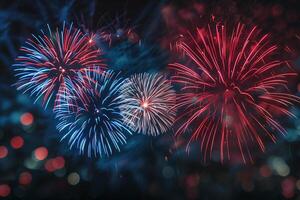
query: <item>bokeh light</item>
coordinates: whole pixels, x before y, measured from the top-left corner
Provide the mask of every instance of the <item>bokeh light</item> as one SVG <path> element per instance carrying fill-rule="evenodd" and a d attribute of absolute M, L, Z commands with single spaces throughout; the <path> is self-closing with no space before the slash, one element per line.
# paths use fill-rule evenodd
<path fill-rule="evenodd" d="M 19 177 L 19 183 L 22 185 L 29 185 L 31 183 L 32 179 L 32 177 L 31 173 L 27 172 L 22 172 Z"/>
<path fill-rule="evenodd" d="M 0 159 L 5 158 L 6 157 L 8 153 L 8 149 L 4 146 L 0 146 Z"/>
<path fill-rule="evenodd" d="M 281 184 L 282 194 L 285 198 L 289 199 L 293 197 L 295 194 L 295 180 L 291 177 L 284 179 Z"/>
<path fill-rule="evenodd" d="M 300 180 L 299 178 L 296 182 L 296 187 L 299 191 L 300 189 Z"/>
<path fill-rule="evenodd" d="M 9 185 L 5 184 L 1 184 L 0 187 L 0 197 L 6 197 L 11 193 L 11 189 Z"/>
<path fill-rule="evenodd" d="M 44 166 L 45 166 L 45 168 L 48 172 L 52 172 L 56 170 L 55 169 L 52 162 L 52 159 L 48 160 L 47 160 Z"/>
<path fill-rule="evenodd" d="M 272 170 L 268 165 L 264 165 L 260 167 L 259 170 L 261 176 L 264 177 L 270 177 L 272 174 Z"/>
<path fill-rule="evenodd" d="M 29 126 L 33 123 L 34 119 L 33 115 L 31 113 L 27 112 L 23 114 L 22 114 L 20 118 L 20 120 L 21 124 L 25 126 Z"/>
<path fill-rule="evenodd" d="M 24 144 L 24 139 L 20 136 L 16 136 L 12 138 L 10 142 L 10 143 L 12 147 L 12 148 L 17 149 L 23 148 L 22 147 Z"/>
<path fill-rule="evenodd" d="M 41 161 L 42 160 L 46 159 L 48 155 L 48 149 L 45 147 L 39 147 L 35 149 L 34 154 L 34 155 L 36 159 Z"/>
<path fill-rule="evenodd" d="M 34 158 L 30 157 L 28 158 L 24 161 L 24 166 L 28 168 L 29 169 L 33 169 L 31 170 L 38 169 L 41 165 L 41 163 L 37 162 L 39 161 Z"/>
<path fill-rule="evenodd" d="M 52 164 L 56 171 L 57 170 L 62 169 L 64 167 L 65 163 L 65 161 L 63 157 L 61 156 L 59 156 L 53 159 L 52 160 Z"/>
<path fill-rule="evenodd" d="M 45 169 L 49 172 L 53 172 L 55 171 L 63 168 L 65 164 L 65 160 L 62 156 L 58 156 L 58 157 L 47 160 L 45 164 Z"/>
<path fill-rule="evenodd" d="M 283 159 L 279 157 L 271 157 L 270 160 L 271 166 L 274 171 L 279 175 L 284 177 L 289 175 L 290 171 L 290 168 L 289 167 Z"/>
<path fill-rule="evenodd" d="M 68 183 L 71 185 L 77 185 L 79 183 L 80 179 L 80 177 L 78 173 L 74 172 L 73 172 L 69 174 L 68 177 Z"/>

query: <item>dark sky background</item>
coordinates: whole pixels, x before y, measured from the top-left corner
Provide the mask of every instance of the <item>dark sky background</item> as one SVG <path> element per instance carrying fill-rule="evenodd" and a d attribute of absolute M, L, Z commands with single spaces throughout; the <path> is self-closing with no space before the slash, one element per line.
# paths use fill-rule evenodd
<path fill-rule="evenodd" d="M 16 80 L 12 66 L 19 53 L 19 49 L 31 34 L 36 34 L 48 24 L 54 29 L 65 22 L 92 32 L 110 31 L 113 35 L 119 30 L 127 30 L 131 27 L 135 34 L 132 40 L 126 34 L 114 41 L 111 47 L 104 43 L 103 48 L 107 51 L 106 58 L 109 64 L 130 73 L 145 71 L 165 71 L 168 63 L 174 58 L 168 47 L 182 30 L 195 26 L 205 26 L 213 17 L 217 20 L 233 23 L 240 22 L 258 26 L 263 32 L 272 34 L 272 40 L 280 46 L 283 57 L 290 60 L 298 73 L 300 69 L 300 0 L 223 0 L 185 1 L 135 0 L 111 1 L 41 0 L 0 0 L 0 197 L 11 199 L 172 199 L 201 199 L 205 200 L 216 199 L 228 200 L 287 199 L 300 199 L 300 134 L 299 119 L 281 119 L 288 131 L 287 136 L 280 138 L 276 144 L 269 144 L 265 153 L 254 152 L 256 160 L 254 164 L 232 163 L 221 164 L 217 159 L 204 164 L 198 145 L 192 148 L 192 152 L 187 156 L 184 146 L 176 147 L 171 133 L 154 138 L 141 135 L 132 136 L 120 153 L 116 153 L 110 158 L 98 159 L 79 156 L 68 150 L 65 145 L 59 141 L 59 134 L 55 127 L 56 122 L 51 110 L 42 108 L 40 104 L 34 104 L 30 96 L 21 94 L 13 85 Z M 291 81 L 290 89 L 294 93 L 299 93 L 299 76 Z M 299 106 L 291 109 L 300 117 Z M 37 161 L 37 152 L 47 157 Z M 126 55 L 127 60 L 120 60 L 121 55 Z M 141 41 L 143 45 L 137 45 L 137 41 Z M 133 45 L 123 45 L 129 43 Z"/>

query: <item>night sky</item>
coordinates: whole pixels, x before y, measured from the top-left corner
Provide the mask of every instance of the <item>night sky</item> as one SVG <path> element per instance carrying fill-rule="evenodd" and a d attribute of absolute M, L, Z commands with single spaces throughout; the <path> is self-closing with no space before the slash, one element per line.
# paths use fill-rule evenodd
<path fill-rule="evenodd" d="M 44 108 L 40 101 L 34 102 L 35 98 L 18 90 L 15 84 L 18 80 L 13 67 L 20 52 L 21 46 L 25 45 L 28 38 L 48 30 L 47 25 L 55 32 L 57 27 L 61 28 L 64 23 L 78 28 L 87 35 L 96 34 L 95 45 L 102 51 L 103 60 L 109 69 L 120 72 L 120 77 L 125 78 L 137 73 L 166 73 L 169 79 L 168 64 L 187 59 L 173 48 L 181 34 L 221 21 L 231 27 L 235 24 L 242 23 L 247 27 L 257 26 L 263 34 L 270 34 L 270 41 L 278 46 L 280 59 L 289 61 L 293 70 L 299 75 L 300 69 L 300 0 L 182 0 L 125 0 L 121 1 L 83 0 L 50 0 L 0 0 L 0 198 L 15 199 L 188 199 L 214 200 L 295 199 L 300 200 L 300 106 L 296 104 L 288 109 L 297 117 L 291 118 L 280 116 L 276 118 L 288 132 L 285 136 L 279 134 L 276 143 L 266 141 L 266 152 L 261 152 L 256 147 L 252 150 L 253 162 L 244 162 L 235 156 L 239 152 L 232 152 L 232 160 L 222 163 L 219 156 L 214 152 L 210 159 L 205 160 L 198 143 L 193 142 L 188 153 L 186 149 L 186 135 L 178 138 L 173 137 L 178 125 L 158 136 L 151 136 L 141 133 L 134 133 L 127 138 L 127 144 L 123 145 L 120 152 L 116 151 L 109 157 L 89 157 L 85 154 L 81 155 L 74 149 L 69 149 L 67 141 L 61 141 L 61 134 L 57 128 L 58 120 L 53 112 L 52 107 Z M 299 82 L 300 76 L 296 75 L 289 79 L 288 88 L 291 94 L 299 96 L 300 88 Z M 174 90 L 178 90 L 179 85 L 175 85 Z"/>

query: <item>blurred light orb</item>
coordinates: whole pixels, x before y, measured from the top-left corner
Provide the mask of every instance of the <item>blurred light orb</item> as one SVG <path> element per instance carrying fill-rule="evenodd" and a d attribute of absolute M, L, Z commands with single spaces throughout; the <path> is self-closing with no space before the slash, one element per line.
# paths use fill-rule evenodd
<path fill-rule="evenodd" d="M 0 159 L 5 158 L 8 154 L 8 149 L 4 146 L 0 146 Z"/>
<path fill-rule="evenodd" d="M 80 177 L 78 173 L 74 172 L 73 172 L 69 174 L 67 179 L 69 184 L 72 185 L 77 185 L 80 181 Z"/>
<path fill-rule="evenodd" d="M 24 143 L 24 139 L 20 136 L 17 136 L 13 137 L 10 141 L 10 145 L 11 143 L 12 148 L 17 149 L 19 149 L 23 147 Z"/>
<path fill-rule="evenodd" d="M 24 162 L 24 166 L 29 169 L 34 170 L 34 169 L 38 169 L 40 166 L 39 162 L 35 159 L 31 157 L 27 158 Z"/>
<path fill-rule="evenodd" d="M 294 178 L 290 177 L 289 178 L 285 178 L 282 182 L 281 184 L 282 194 L 285 198 L 289 199 L 293 197 L 295 194 L 295 189 L 296 187 Z"/>
<path fill-rule="evenodd" d="M 54 165 L 53 167 L 52 159 L 50 159 L 46 161 L 44 165 L 44 166 L 46 170 L 46 171 L 50 172 L 54 172 L 55 170 Z"/>
<path fill-rule="evenodd" d="M 65 164 L 65 160 L 62 156 L 58 156 L 58 157 L 47 160 L 45 164 L 45 169 L 49 172 L 53 172 L 57 170 L 59 170 L 63 168 L 64 168 Z"/>
<path fill-rule="evenodd" d="M 39 147 L 35 149 L 34 154 L 35 158 L 40 161 L 46 159 L 48 155 L 48 149 L 45 147 Z"/>
<path fill-rule="evenodd" d="M 270 163 L 273 170 L 279 175 L 283 177 L 288 176 L 290 172 L 290 168 L 289 167 L 283 159 L 279 157 L 273 157 L 270 159 Z"/>
<path fill-rule="evenodd" d="M 32 177 L 31 173 L 27 172 L 22 172 L 19 177 L 19 183 L 22 185 L 29 185 L 31 183 L 32 179 Z"/>
<path fill-rule="evenodd" d="M 264 165 L 259 168 L 259 172 L 262 177 L 270 177 L 272 175 L 272 171 L 270 167 L 268 165 Z"/>
<path fill-rule="evenodd" d="M 296 187 L 299 191 L 300 189 L 300 180 L 299 178 L 296 182 Z"/>
<path fill-rule="evenodd" d="M 6 197 L 11 193 L 11 189 L 9 185 L 5 184 L 1 184 L 0 187 L 0 197 Z"/>
<path fill-rule="evenodd" d="M 22 114 L 20 118 L 20 120 L 21 124 L 25 126 L 29 126 L 33 123 L 34 119 L 33 115 L 31 113 L 27 112 L 23 114 Z"/>
<path fill-rule="evenodd" d="M 59 156 L 57 157 L 52 160 L 52 164 L 56 170 L 62 169 L 65 165 L 65 159 L 61 156 Z"/>

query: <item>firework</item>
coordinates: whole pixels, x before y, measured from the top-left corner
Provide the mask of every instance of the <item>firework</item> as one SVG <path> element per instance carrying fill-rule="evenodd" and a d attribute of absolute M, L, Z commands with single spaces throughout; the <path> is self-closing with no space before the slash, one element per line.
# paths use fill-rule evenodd
<path fill-rule="evenodd" d="M 21 90 L 25 93 L 29 92 L 32 96 L 36 97 L 36 101 L 41 98 L 44 106 L 47 107 L 50 102 L 57 102 L 58 93 L 70 94 L 75 85 L 80 85 L 78 78 L 82 72 L 87 70 L 101 73 L 104 66 L 101 59 L 99 59 L 101 53 L 99 49 L 95 48 L 93 41 L 79 30 L 74 28 L 71 24 L 68 29 L 64 24 L 60 32 L 58 28 L 54 34 L 48 25 L 49 34 L 45 34 L 42 30 L 42 35 L 34 36 L 25 43 L 27 44 L 20 49 L 23 54 L 17 58 L 17 64 L 14 65 L 18 81 L 16 85 L 18 86 L 18 90 Z"/>
<path fill-rule="evenodd" d="M 159 74 L 155 74 L 141 73 L 142 74 L 132 75 L 129 79 L 129 87 L 126 94 L 128 99 L 132 100 L 135 106 L 130 107 L 128 110 L 127 123 L 131 124 L 131 128 L 135 131 L 140 132 L 146 134 L 155 136 L 165 132 L 171 127 L 175 119 L 175 99 L 176 101 L 175 93 L 172 89 L 170 82 L 164 78 L 164 76 Z"/>
<path fill-rule="evenodd" d="M 220 158 L 222 162 L 230 159 L 230 151 L 237 149 L 244 162 L 253 161 L 251 153 L 255 144 L 261 151 L 265 151 L 265 143 L 267 138 L 275 142 L 277 133 L 285 134 L 285 130 L 276 118 L 278 114 L 286 116 L 294 116 L 288 109 L 294 102 L 299 102 L 299 98 L 288 93 L 287 88 L 288 79 L 296 74 L 291 71 L 286 62 L 277 59 L 277 46 L 270 44 L 269 36 L 261 34 L 257 27 L 246 29 L 244 25 L 238 23 L 233 31 L 228 31 L 224 25 L 218 24 L 214 27 L 208 26 L 206 30 L 197 29 L 196 36 L 190 34 L 182 41 L 177 44 L 184 54 L 191 60 L 193 64 L 185 65 L 179 63 L 171 64 L 170 68 L 175 72 L 171 80 L 182 85 L 181 92 L 178 96 L 178 108 L 184 113 L 179 116 L 178 120 L 183 122 L 177 132 L 178 136 L 192 128 L 192 133 L 189 143 L 195 140 L 200 140 L 201 150 L 204 154 L 205 159 L 216 151 L 220 151 Z"/>
<path fill-rule="evenodd" d="M 120 145 L 126 144 L 126 134 L 132 134 L 123 123 L 124 117 L 126 115 L 126 109 L 131 106 L 130 101 L 126 99 L 124 95 L 126 91 L 126 83 L 115 75 L 109 71 L 102 74 L 88 73 L 82 77 L 82 82 L 84 82 L 85 86 L 81 88 L 76 88 L 76 94 L 67 98 L 59 98 L 59 103 L 54 110 L 60 122 L 57 126 L 58 130 L 63 134 L 62 140 L 68 139 L 69 148 L 79 150 L 79 154 L 86 154 L 90 157 L 93 156 L 97 157 L 98 156 L 102 157 L 111 155 L 114 150 L 120 151 Z"/>

